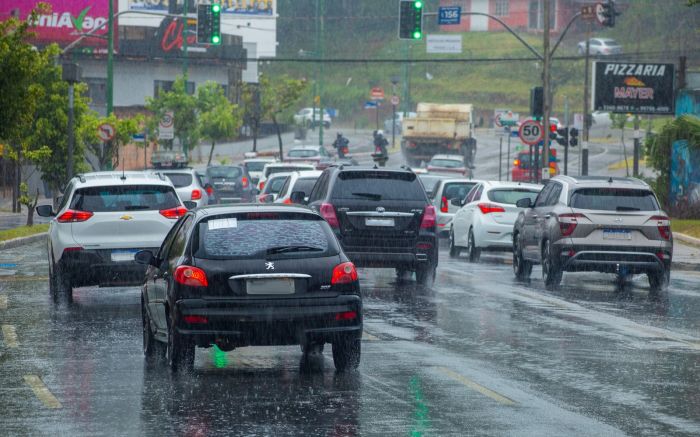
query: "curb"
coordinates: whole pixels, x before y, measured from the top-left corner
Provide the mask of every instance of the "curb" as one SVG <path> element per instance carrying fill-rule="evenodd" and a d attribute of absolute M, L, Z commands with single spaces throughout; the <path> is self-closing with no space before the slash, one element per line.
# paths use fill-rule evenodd
<path fill-rule="evenodd" d="M 696 238 L 682 233 L 676 232 L 674 232 L 673 235 L 674 239 L 676 239 L 686 244 L 698 247 L 700 247 L 700 238 Z"/>
<path fill-rule="evenodd" d="M 17 238 L 1 242 L 0 243 L 0 250 L 6 249 L 10 249 L 29 244 L 39 241 L 46 238 L 48 232 L 44 232 L 29 236 Z"/>

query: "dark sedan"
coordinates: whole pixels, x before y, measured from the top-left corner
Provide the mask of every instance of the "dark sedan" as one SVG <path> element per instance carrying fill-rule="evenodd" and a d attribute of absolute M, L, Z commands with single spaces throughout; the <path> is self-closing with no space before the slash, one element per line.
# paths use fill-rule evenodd
<path fill-rule="evenodd" d="M 152 359 L 164 353 L 172 370 L 193 368 L 195 346 L 208 348 L 214 345 L 225 351 L 244 346 L 301 344 L 305 354 L 321 351 L 325 343 L 331 343 L 335 366 L 337 370 L 355 369 L 360 362 L 362 323 L 362 303 L 357 271 L 343 251 L 328 223 L 319 215 L 303 207 L 262 205 L 203 207 L 189 212 L 176 223 L 157 254 L 145 250 L 136 255 L 137 261 L 149 265 L 142 289 L 143 337 L 145 358 Z"/>

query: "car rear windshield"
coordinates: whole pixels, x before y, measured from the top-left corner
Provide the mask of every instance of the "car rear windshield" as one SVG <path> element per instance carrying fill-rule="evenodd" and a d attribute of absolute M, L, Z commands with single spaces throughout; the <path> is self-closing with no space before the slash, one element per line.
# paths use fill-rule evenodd
<path fill-rule="evenodd" d="M 159 210 L 169 209 L 180 206 L 180 202 L 173 188 L 168 186 L 132 185 L 134 186 L 113 186 L 91 187 L 78 189 L 72 199 L 70 209 L 94 212 L 111 212 L 126 211 Z"/>
<path fill-rule="evenodd" d="M 284 166 L 280 167 L 268 167 L 266 171 L 266 177 L 267 177 L 272 174 L 286 172 L 290 172 L 304 170 L 311 170 L 314 168 L 311 166 L 307 167 L 291 166 Z"/>
<path fill-rule="evenodd" d="M 299 191 L 304 192 L 306 196 L 308 196 L 315 184 L 318 178 L 304 178 L 302 179 L 298 179 L 295 184 L 293 188 L 292 192 Z"/>
<path fill-rule="evenodd" d="M 254 161 L 252 162 L 248 162 L 244 164 L 249 172 L 258 172 L 262 171 L 264 167 L 267 163 L 266 161 Z"/>
<path fill-rule="evenodd" d="M 279 193 L 285 183 L 288 176 L 283 177 L 277 177 L 272 179 L 269 184 L 265 185 L 264 193 L 269 194 L 275 194 Z"/>
<path fill-rule="evenodd" d="M 206 259 L 243 259 L 256 258 L 265 259 L 295 257 L 317 257 L 338 255 L 338 248 L 329 226 L 324 220 L 308 214 L 285 214 L 261 212 L 215 216 L 201 221 L 198 225 L 194 248 L 194 257 Z"/>
<path fill-rule="evenodd" d="M 447 159 L 435 159 L 430 161 L 429 165 L 431 166 L 449 168 L 460 168 L 464 166 L 463 162 L 457 160 Z"/>
<path fill-rule="evenodd" d="M 240 177 L 243 173 L 243 170 L 239 167 L 210 167 L 207 171 L 208 176 L 211 178 L 231 178 L 231 179 Z"/>
<path fill-rule="evenodd" d="M 353 199 L 364 199 L 377 201 L 382 200 L 425 200 L 425 193 L 415 174 L 410 172 L 355 171 L 341 172 L 333 190 L 332 198 Z"/>
<path fill-rule="evenodd" d="M 170 180 L 176 188 L 186 187 L 191 185 L 193 180 L 192 175 L 184 173 L 164 173 Z"/>
<path fill-rule="evenodd" d="M 445 184 L 442 195 L 449 200 L 456 199 L 464 199 L 468 193 L 477 183 L 465 182 L 451 182 Z"/>
<path fill-rule="evenodd" d="M 298 150 L 293 150 L 289 151 L 288 155 L 289 157 L 302 158 L 314 157 L 318 155 L 318 151 L 311 149 L 296 149 Z"/>
<path fill-rule="evenodd" d="M 533 204 L 539 192 L 538 190 L 519 188 L 513 189 L 509 188 L 507 189 L 496 189 L 488 191 L 487 196 L 489 200 L 497 203 L 515 205 L 518 200 L 525 198 L 529 198 Z"/>
<path fill-rule="evenodd" d="M 419 178 L 423 185 L 426 192 L 431 193 L 433 192 L 437 184 L 442 178 L 441 176 L 429 175 L 420 175 Z"/>
<path fill-rule="evenodd" d="M 584 188 L 575 191 L 571 196 L 570 204 L 571 208 L 610 211 L 656 211 L 659 207 L 654 195 L 651 191 L 638 189 L 602 188 Z"/>

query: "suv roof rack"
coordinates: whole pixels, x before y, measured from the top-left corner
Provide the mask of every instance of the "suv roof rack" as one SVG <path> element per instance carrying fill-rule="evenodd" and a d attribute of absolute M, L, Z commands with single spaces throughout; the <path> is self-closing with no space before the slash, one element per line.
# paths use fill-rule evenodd
<path fill-rule="evenodd" d="M 81 173 L 77 174 L 73 177 L 77 177 L 79 179 L 81 183 L 85 183 L 86 181 L 86 180 L 83 174 Z"/>

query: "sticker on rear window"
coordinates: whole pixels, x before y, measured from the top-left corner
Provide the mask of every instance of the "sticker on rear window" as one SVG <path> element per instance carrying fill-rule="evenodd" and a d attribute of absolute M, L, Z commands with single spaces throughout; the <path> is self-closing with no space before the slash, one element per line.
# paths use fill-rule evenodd
<path fill-rule="evenodd" d="M 236 228 L 238 227 L 236 218 L 225 218 L 223 219 L 216 219 L 208 221 L 208 230 L 224 229 L 229 228 Z"/>

